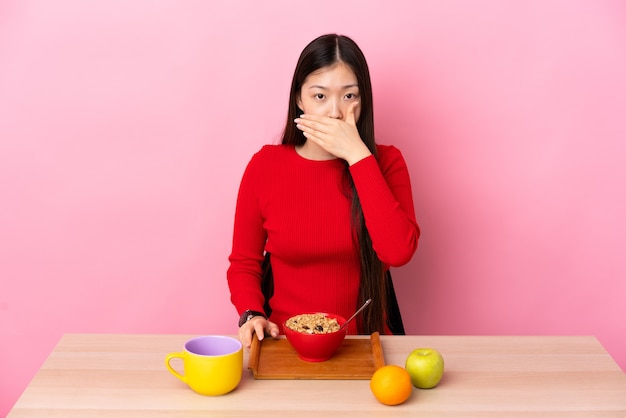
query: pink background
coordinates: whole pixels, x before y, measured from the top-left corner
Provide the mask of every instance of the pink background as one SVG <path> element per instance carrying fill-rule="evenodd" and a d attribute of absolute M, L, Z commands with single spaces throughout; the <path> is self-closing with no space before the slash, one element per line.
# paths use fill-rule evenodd
<path fill-rule="evenodd" d="M 289 82 L 298 55 L 306 43 L 326 31 L 348 34 L 360 44 L 369 60 L 373 80 L 378 141 L 397 145 L 403 151 L 411 172 L 417 216 L 423 232 L 420 248 L 410 264 L 393 272 L 407 329 L 411 334 L 595 334 L 621 366 L 626 369 L 626 196 L 624 184 L 626 176 L 626 7 L 621 0 L 451 1 L 317 1 L 310 5 L 291 1 L 44 1 L 4 0 L 0 6 L 0 417 L 7 412 L 63 333 L 235 333 L 237 316 L 229 301 L 225 277 L 237 187 L 247 160 L 264 144 L 277 142 L 286 111 Z"/>

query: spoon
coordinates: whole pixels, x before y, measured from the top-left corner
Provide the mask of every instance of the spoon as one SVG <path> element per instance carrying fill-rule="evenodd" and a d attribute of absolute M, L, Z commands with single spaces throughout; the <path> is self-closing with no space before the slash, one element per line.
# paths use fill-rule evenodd
<path fill-rule="evenodd" d="M 347 320 L 345 321 L 338 331 L 340 331 L 347 326 L 349 322 L 350 322 L 366 307 L 371 303 L 372 299 L 371 298 L 367 300 L 366 300 L 364 304 Z"/>

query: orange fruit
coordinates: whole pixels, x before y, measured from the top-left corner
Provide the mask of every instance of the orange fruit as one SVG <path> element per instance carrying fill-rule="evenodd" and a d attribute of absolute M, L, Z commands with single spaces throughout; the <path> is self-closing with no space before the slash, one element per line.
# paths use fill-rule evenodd
<path fill-rule="evenodd" d="M 378 401 L 386 405 L 397 405 L 403 403 L 410 397 L 413 388 L 410 375 L 406 369 L 396 365 L 387 365 L 381 367 L 375 371 L 370 381 L 370 389 Z"/>

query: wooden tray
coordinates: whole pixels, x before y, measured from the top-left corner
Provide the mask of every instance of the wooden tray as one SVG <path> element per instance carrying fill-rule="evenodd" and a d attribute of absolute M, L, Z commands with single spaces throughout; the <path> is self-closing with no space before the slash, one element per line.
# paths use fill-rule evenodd
<path fill-rule="evenodd" d="M 385 365 L 383 353 L 378 331 L 367 338 L 347 337 L 333 358 L 323 362 L 309 362 L 299 359 L 295 351 L 284 337 L 278 339 L 266 338 L 260 342 L 254 337 L 251 347 L 248 367 L 252 372 L 255 379 L 322 379 L 369 380 L 377 368 Z"/>

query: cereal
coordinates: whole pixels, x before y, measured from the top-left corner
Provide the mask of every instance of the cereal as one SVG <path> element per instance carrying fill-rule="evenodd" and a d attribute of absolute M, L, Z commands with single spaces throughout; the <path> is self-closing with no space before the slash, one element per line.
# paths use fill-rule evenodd
<path fill-rule="evenodd" d="M 286 326 L 297 332 L 308 334 L 325 334 L 338 331 L 340 327 L 336 318 L 330 318 L 320 312 L 316 314 L 304 314 L 293 316 L 286 321 Z"/>

